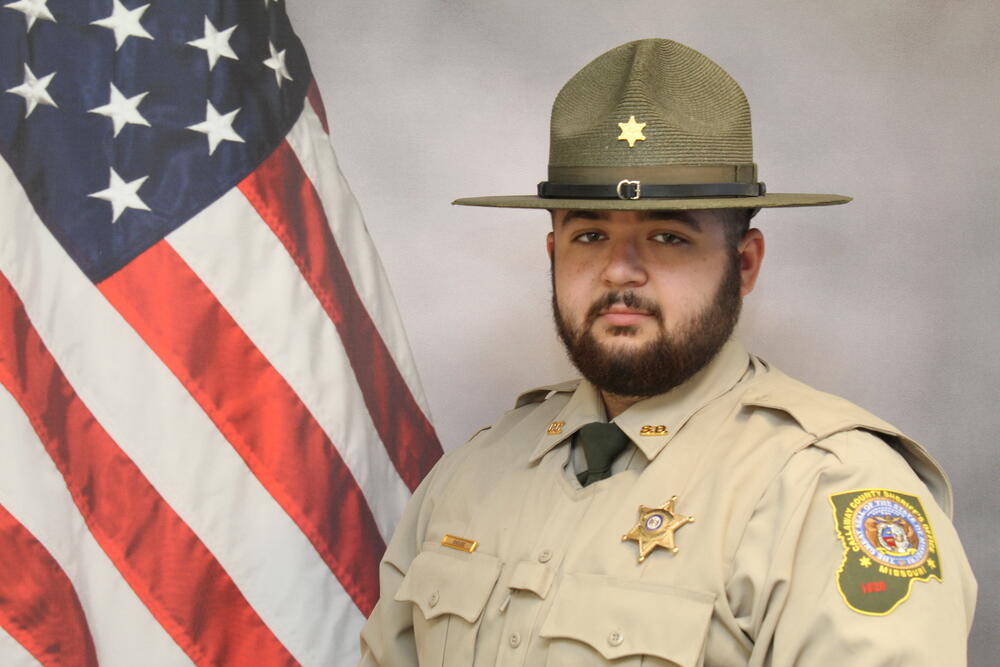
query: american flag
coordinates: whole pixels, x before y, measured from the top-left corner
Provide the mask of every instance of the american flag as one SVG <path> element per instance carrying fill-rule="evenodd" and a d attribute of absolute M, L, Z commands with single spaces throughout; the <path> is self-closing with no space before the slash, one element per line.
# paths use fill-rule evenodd
<path fill-rule="evenodd" d="M 382 267 L 330 148 L 324 111 L 303 50 L 278 0 L 0 0 L 0 441 L 0 665 L 210 665 L 349 664 L 357 652 L 357 632 L 378 597 L 377 564 L 405 499 L 440 454 Z"/>

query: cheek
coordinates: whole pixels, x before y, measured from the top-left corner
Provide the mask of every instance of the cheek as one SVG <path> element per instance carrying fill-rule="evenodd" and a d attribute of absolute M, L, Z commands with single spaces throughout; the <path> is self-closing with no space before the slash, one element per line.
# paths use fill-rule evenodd
<path fill-rule="evenodd" d="M 690 314 L 700 310 L 712 301 L 722 277 L 722 269 L 707 262 L 698 262 L 697 264 L 687 265 L 684 270 L 672 271 L 665 271 L 657 275 L 654 281 L 656 296 L 668 317 L 671 309 L 678 313 Z"/>
<path fill-rule="evenodd" d="M 558 305 L 564 318 L 576 322 L 580 321 L 594 299 L 588 280 L 580 271 L 575 271 L 571 268 L 561 266 L 557 263 L 554 272 L 554 288 Z"/>

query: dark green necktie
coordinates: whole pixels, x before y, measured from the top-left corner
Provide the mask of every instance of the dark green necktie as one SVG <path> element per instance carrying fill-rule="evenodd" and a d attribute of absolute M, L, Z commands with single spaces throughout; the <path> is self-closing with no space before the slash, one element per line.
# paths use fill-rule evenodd
<path fill-rule="evenodd" d="M 584 487 L 592 483 L 606 478 L 611 475 L 611 466 L 613 461 L 624 449 L 629 440 L 628 436 L 614 423 L 593 422 L 583 426 L 577 433 L 576 441 L 583 449 L 587 463 L 587 470 L 576 475 L 579 481 Z"/>

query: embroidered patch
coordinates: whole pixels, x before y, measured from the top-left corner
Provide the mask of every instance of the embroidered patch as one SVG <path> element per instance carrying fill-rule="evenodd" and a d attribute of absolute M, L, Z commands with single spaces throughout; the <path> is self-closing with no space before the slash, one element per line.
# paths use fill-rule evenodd
<path fill-rule="evenodd" d="M 928 581 L 932 578 L 942 580 L 940 561 L 934 535 L 918 497 L 884 489 L 866 489 L 830 495 L 839 538 L 844 547 L 844 557 L 837 575 L 838 588 L 847 605 L 853 610 L 870 615 L 886 615 L 908 598 L 913 580 Z"/>

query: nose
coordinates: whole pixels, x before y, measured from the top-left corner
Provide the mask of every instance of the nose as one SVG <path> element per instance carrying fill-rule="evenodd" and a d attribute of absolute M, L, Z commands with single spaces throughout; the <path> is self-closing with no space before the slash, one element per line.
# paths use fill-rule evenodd
<path fill-rule="evenodd" d="M 644 284 L 648 278 L 645 265 L 636 242 L 632 239 L 618 239 L 608 243 L 608 252 L 602 274 L 603 281 L 610 287 L 632 287 Z"/>

